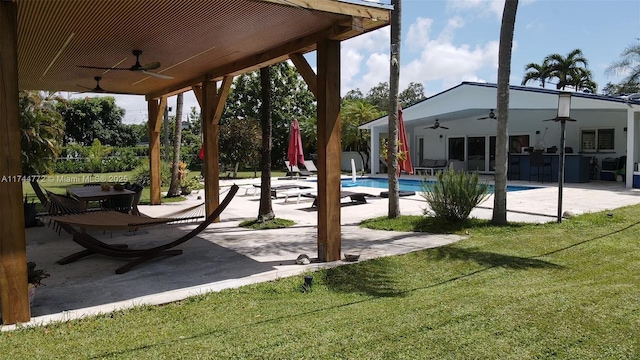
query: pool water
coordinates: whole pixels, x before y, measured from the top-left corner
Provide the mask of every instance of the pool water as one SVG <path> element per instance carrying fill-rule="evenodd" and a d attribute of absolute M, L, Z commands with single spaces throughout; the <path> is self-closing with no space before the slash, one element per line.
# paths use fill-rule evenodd
<path fill-rule="evenodd" d="M 377 188 L 384 189 L 389 189 L 388 179 L 380 178 L 357 178 L 355 183 L 350 179 L 342 179 L 342 187 L 351 187 L 356 186 Z M 421 180 L 403 179 L 399 179 L 399 190 L 404 191 L 411 191 L 420 192 L 422 191 Z M 534 189 L 537 187 L 529 186 L 523 186 L 507 185 L 507 192 L 521 191 Z M 493 185 L 489 184 L 489 192 L 493 194 Z M 435 181 L 427 181 L 431 183 L 435 183 Z"/>

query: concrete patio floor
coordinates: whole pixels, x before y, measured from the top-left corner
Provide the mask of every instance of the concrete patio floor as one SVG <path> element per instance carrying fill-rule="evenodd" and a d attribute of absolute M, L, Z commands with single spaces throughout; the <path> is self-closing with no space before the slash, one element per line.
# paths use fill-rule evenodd
<path fill-rule="evenodd" d="M 51 227 L 27 228 L 27 257 L 52 275 L 43 282 L 47 285 L 39 287 L 33 304 L 31 325 L 78 318 L 144 304 L 160 304 L 179 300 L 193 295 L 266 281 L 347 263 L 342 261 L 296 265 L 295 260 L 301 253 L 313 258 L 317 256 L 317 212 L 311 207 L 312 199 L 304 198 L 298 203 L 291 198 L 285 203 L 283 198 L 273 200 L 273 209 L 277 217 L 294 220 L 296 225 L 286 229 L 256 231 L 239 228 L 238 222 L 258 216 L 259 196 L 248 195 L 242 188 L 222 215 L 222 221 L 209 227 L 198 236 L 178 247 L 185 252 L 181 255 L 147 262 L 122 275 L 115 275 L 114 270 L 124 264 L 124 260 L 95 255 L 64 266 L 56 264 L 56 260 L 83 249 L 71 240 L 69 234 L 58 235 Z M 404 253 L 451 243 L 460 240 L 460 236 L 379 231 L 358 228 L 357 224 L 364 219 L 387 215 L 388 199 L 377 197 L 367 197 L 367 204 L 341 207 L 342 241 L 342 253 L 356 253 L 361 255 L 361 260 Z M 640 189 L 625 189 L 623 183 L 609 182 L 593 182 L 585 184 L 565 184 L 563 209 L 577 214 L 607 210 L 640 203 Z M 508 220 L 514 222 L 544 223 L 556 221 L 558 192 L 557 184 L 542 184 L 514 181 L 509 184 L 537 187 L 532 190 L 510 192 L 508 196 Z M 135 235 L 125 232 L 99 233 L 93 234 L 109 243 L 126 243 L 136 247 L 171 241 L 195 225 L 163 225 L 140 230 Z M 196 199 L 204 193 L 191 194 L 186 202 L 140 207 L 142 212 L 152 216 L 160 216 L 203 201 Z M 405 215 L 420 215 L 426 203 L 418 194 L 400 199 L 401 212 Z M 493 196 L 472 212 L 471 217 L 490 219 L 492 214 Z M 351 187 L 349 191 L 379 195 L 384 189 Z M 249 188 L 260 180 L 235 181 Z M 292 182 L 273 179 L 272 185 Z M 231 185 L 234 181 L 223 180 L 221 186 Z M 4 331 L 14 326 L 3 326 Z"/>

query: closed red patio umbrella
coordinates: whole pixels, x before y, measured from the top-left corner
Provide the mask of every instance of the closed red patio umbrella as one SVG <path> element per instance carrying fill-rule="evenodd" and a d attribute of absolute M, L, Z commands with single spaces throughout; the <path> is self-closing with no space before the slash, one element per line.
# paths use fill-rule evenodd
<path fill-rule="evenodd" d="M 300 128 L 297 119 L 292 120 L 291 128 L 290 137 L 288 149 L 287 156 L 289 162 L 290 170 L 292 170 L 293 166 L 297 166 L 299 164 L 304 164 L 304 159 L 303 148 L 301 138 Z"/>
<path fill-rule="evenodd" d="M 404 124 L 403 116 L 403 112 L 399 103 L 398 108 L 398 124 L 399 128 L 398 132 L 399 148 L 399 155 L 403 152 L 405 160 L 398 159 L 398 177 L 403 169 L 407 174 L 412 174 L 414 173 L 410 155 L 406 132 Z"/>

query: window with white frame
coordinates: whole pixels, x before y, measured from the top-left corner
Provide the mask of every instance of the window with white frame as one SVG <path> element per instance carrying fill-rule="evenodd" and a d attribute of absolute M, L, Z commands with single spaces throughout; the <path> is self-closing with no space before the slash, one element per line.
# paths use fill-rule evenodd
<path fill-rule="evenodd" d="M 614 134 L 615 132 L 613 128 L 606 129 L 583 129 L 581 132 L 581 152 L 591 152 L 614 151 L 615 149 Z"/>

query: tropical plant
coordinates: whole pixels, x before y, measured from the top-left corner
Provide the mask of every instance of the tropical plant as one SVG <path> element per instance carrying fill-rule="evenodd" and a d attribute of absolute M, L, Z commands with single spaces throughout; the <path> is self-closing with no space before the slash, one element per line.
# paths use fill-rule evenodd
<path fill-rule="evenodd" d="M 474 207 L 475 207 L 487 198 L 489 185 L 485 183 L 480 183 L 477 172 L 469 173 L 462 171 L 456 171 L 448 168 L 445 172 L 439 172 L 436 176 L 437 180 L 435 183 L 424 180 L 421 184 L 422 191 L 420 195 L 426 200 L 431 210 L 425 208 L 422 212 L 426 215 L 433 213 L 435 218 L 452 223 L 459 223 L 465 221 L 469 216 Z"/>
<path fill-rule="evenodd" d="M 640 40 L 638 43 L 630 45 L 622 51 L 620 60 L 613 62 L 607 69 L 607 73 L 622 74 L 627 75 L 619 85 L 622 86 L 630 86 L 635 85 L 633 88 L 634 92 L 640 91 L 638 84 L 640 83 Z"/>
<path fill-rule="evenodd" d="M 380 117 L 382 113 L 373 105 L 361 99 L 355 99 L 351 100 L 347 99 L 342 102 L 341 113 L 342 126 L 341 127 L 341 135 L 343 150 L 354 151 L 358 152 L 364 165 L 368 167 L 370 155 L 370 132 L 357 128 L 361 125 L 371 121 Z"/>
<path fill-rule="evenodd" d="M 521 85 L 525 85 L 531 81 L 540 81 L 542 87 L 545 89 L 546 83 L 550 76 L 550 70 L 547 62 L 544 60 L 542 64 L 532 63 L 527 64 L 524 69 L 525 71 Z"/>
<path fill-rule="evenodd" d="M 597 89 L 597 83 L 592 80 L 592 74 L 590 70 L 586 69 L 578 68 L 572 75 L 571 79 L 571 83 L 573 87 L 577 90 L 581 90 L 583 91 L 587 90 L 592 93 L 596 93 Z"/>
<path fill-rule="evenodd" d="M 54 165 L 55 160 L 59 154 L 64 134 L 64 124 L 60 115 L 56 108 L 60 104 L 64 104 L 64 99 L 58 97 L 53 93 L 47 93 L 36 91 L 19 91 L 19 117 L 21 132 L 21 144 L 22 170 L 24 175 L 41 175 L 49 173 Z"/>
<path fill-rule="evenodd" d="M 623 82 L 616 84 L 609 82 L 603 87 L 602 92 L 605 95 L 614 96 L 614 95 L 640 93 L 640 81 L 631 81 L 629 82 Z"/>
<path fill-rule="evenodd" d="M 148 159 L 145 159 L 141 165 L 134 169 L 132 177 L 134 182 L 140 184 L 145 187 L 148 187 L 150 184 L 150 168 Z M 160 168 L 161 186 L 168 186 L 170 182 L 171 176 L 170 164 L 165 161 L 161 161 Z"/>
<path fill-rule="evenodd" d="M 588 80 L 591 80 L 591 73 L 587 70 L 588 62 L 581 49 L 574 49 L 565 56 L 555 53 L 547 56 L 544 61 L 548 66 L 550 78 L 556 78 L 557 80 L 556 88 L 559 90 L 564 90 L 567 86 L 571 86 L 578 90 L 582 90 L 578 87 L 580 83 L 584 83 Z"/>
<path fill-rule="evenodd" d="M 383 139 L 382 141 L 381 139 L 380 155 L 382 159 L 388 160 L 388 153 L 389 143 L 388 139 Z M 406 160 L 408 155 L 406 151 L 401 151 L 400 149 L 402 146 L 402 141 L 398 140 L 397 143 L 398 144 L 397 157 L 399 161 L 404 161 Z"/>

